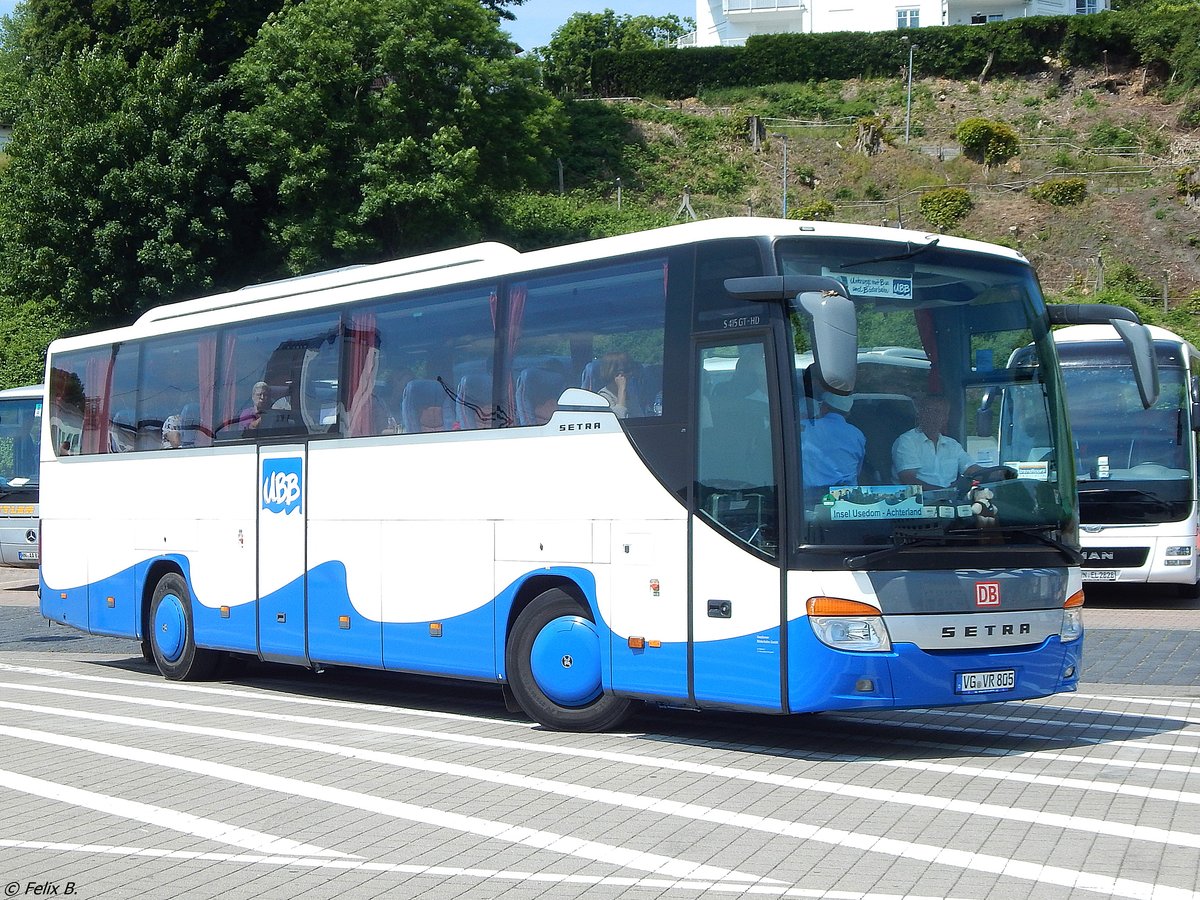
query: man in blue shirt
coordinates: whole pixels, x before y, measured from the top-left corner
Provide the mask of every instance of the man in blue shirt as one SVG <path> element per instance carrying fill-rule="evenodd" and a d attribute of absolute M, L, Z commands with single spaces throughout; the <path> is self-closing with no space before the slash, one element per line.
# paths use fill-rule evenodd
<path fill-rule="evenodd" d="M 801 444 L 803 479 L 806 506 L 813 507 L 832 487 L 857 485 L 865 453 L 866 440 L 861 430 L 847 421 L 845 415 L 852 409 L 853 397 L 826 393 L 821 398 L 816 418 L 803 420 L 801 427 Z"/>

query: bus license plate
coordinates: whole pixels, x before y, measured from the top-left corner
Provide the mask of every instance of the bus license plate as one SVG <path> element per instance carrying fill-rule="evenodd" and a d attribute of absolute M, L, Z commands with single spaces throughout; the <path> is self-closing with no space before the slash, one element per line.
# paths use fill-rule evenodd
<path fill-rule="evenodd" d="M 18 561 L 39 561 L 39 556 L 38 551 L 18 551 Z"/>
<path fill-rule="evenodd" d="M 1117 582 L 1119 575 L 1118 570 L 1112 569 L 1085 569 L 1081 570 L 1082 580 L 1086 582 Z"/>
<path fill-rule="evenodd" d="M 1015 670 L 998 670 L 992 671 L 956 673 L 956 693 L 963 694 L 974 694 L 1007 691 L 1015 688 Z"/>

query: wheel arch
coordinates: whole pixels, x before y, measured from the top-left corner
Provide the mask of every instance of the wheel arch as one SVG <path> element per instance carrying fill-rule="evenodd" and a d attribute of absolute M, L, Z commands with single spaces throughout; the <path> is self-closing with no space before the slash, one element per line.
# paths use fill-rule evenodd
<path fill-rule="evenodd" d="M 171 558 L 158 558 L 148 564 L 142 583 L 139 620 L 140 624 L 140 639 L 144 640 L 148 638 L 150 631 L 149 615 L 154 592 L 159 582 L 165 575 L 173 573 L 180 575 L 189 586 L 190 595 L 190 584 L 182 565 L 177 561 Z"/>
<path fill-rule="evenodd" d="M 591 572 L 585 569 L 569 567 L 556 567 L 551 569 L 530 573 L 515 581 L 501 596 L 501 614 L 497 619 L 503 621 L 502 640 L 498 642 L 496 656 L 497 672 L 502 682 L 507 680 L 506 652 L 518 616 L 534 599 L 549 590 L 558 589 L 569 595 L 583 608 L 594 623 L 607 635 L 608 629 L 599 613 L 595 579 Z M 611 669 L 608 654 L 603 654 L 602 668 L 605 684 L 611 684 Z"/>

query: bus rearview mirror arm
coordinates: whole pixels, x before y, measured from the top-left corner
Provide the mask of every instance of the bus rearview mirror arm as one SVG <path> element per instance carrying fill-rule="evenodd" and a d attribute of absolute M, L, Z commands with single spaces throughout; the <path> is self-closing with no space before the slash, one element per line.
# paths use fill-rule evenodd
<path fill-rule="evenodd" d="M 1158 399 L 1160 388 L 1158 371 L 1150 332 L 1135 313 L 1127 308 L 1109 304 L 1057 304 L 1046 307 L 1051 325 L 1109 324 L 1118 332 L 1129 353 L 1136 382 L 1143 407 L 1150 408 Z"/>
<path fill-rule="evenodd" d="M 781 302 L 795 298 L 798 306 L 813 322 L 813 352 L 817 375 L 825 386 L 836 393 L 849 394 L 854 390 L 857 368 L 857 324 L 855 308 L 843 284 L 835 279 L 822 276 L 789 275 L 785 276 L 764 276 L 727 279 L 723 284 L 730 295 L 741 300 L 763 302 Z"/>

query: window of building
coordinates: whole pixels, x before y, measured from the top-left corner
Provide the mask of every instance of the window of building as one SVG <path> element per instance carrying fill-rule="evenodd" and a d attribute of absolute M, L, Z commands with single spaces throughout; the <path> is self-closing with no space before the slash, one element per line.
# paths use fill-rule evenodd
<path fill-rule="evenodd" d="M 897 10 L 897 29 L 920 28 L 919 13 L 919 8 L 906 8 Z"/>

